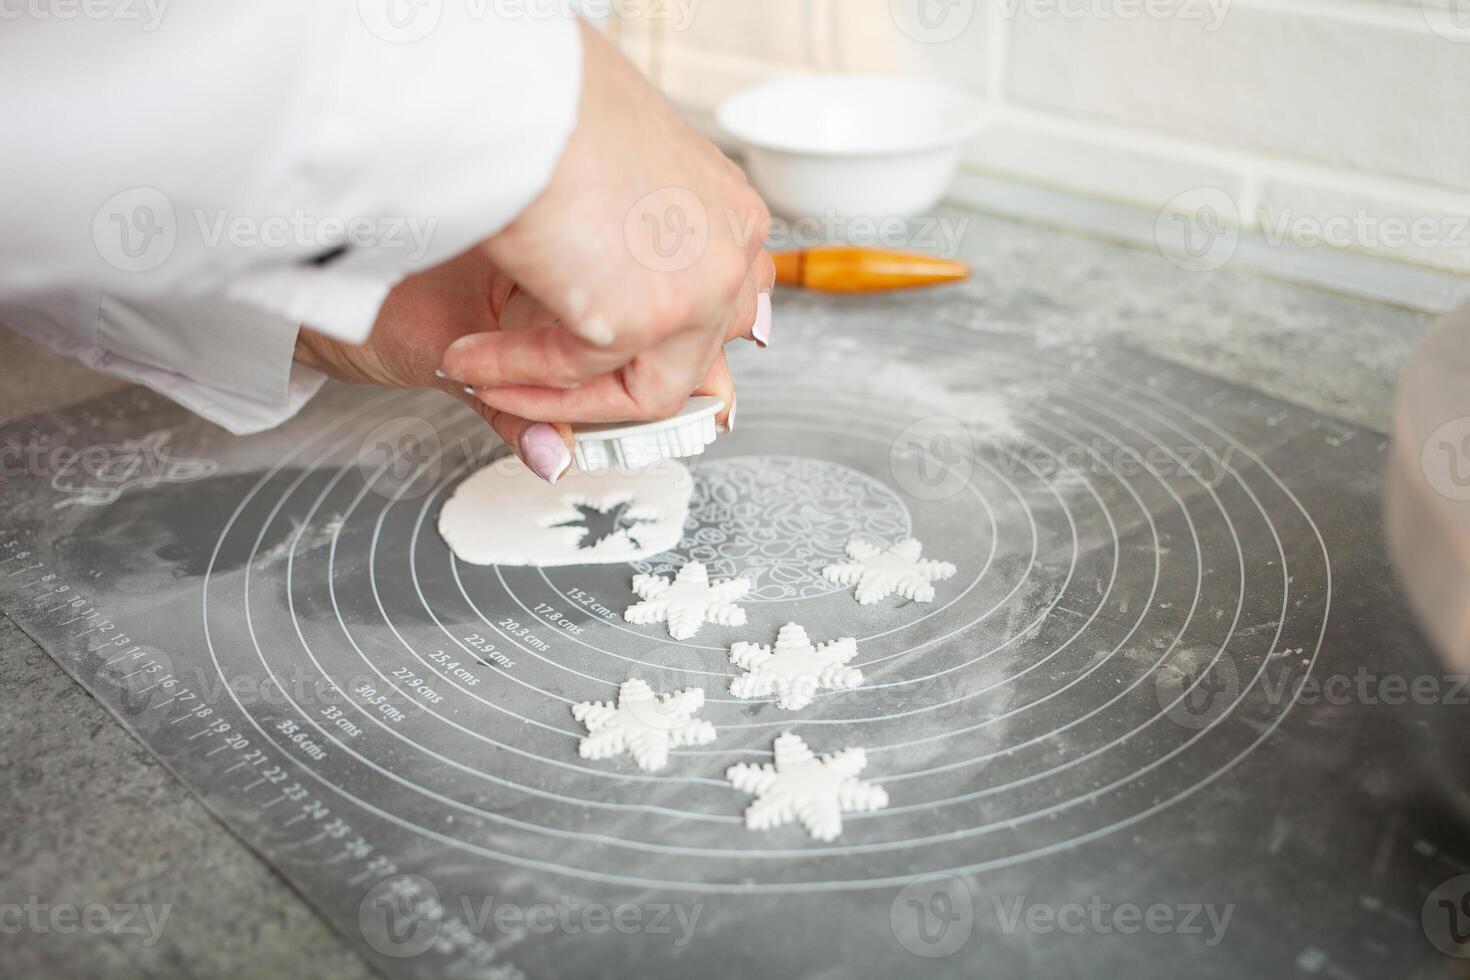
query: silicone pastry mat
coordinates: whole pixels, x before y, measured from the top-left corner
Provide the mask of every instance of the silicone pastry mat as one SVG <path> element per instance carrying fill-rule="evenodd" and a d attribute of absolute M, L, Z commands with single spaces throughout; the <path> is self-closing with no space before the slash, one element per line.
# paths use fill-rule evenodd
<path fill-rule="evenodd" d="M 833 974 L 847 966 L 867 975 L 1405 975 L 1435 955 L 1419 913 L 1431 889 L 1456 873 L 1423 809 L 1422 770 L 1463 725 L 1464 708 L 1332 694 L 1331 678 L 1439 675 L 1396 597 L 1379 536 L 1382 438 L 1132 352 L 1048 352 L 1020 339 L 935 326 L 894 334 L 811 335 L 773 357 L 740 356 L 741 426 L 695 461 L 692 513 L 678 549 L 632 567 L 500 568 L 456 563 L 435 531 L 436 510 L 463 475 L 504 450 L 473 414 L 438 395 L 329 387 L 300 417 L 272 433 L 233 439 L 155 396 L 132 392 L 7 428 L 0 442 L 25 473 L 3 482 L 0 604 L 244 840 L 303 892 L 367 960 L 391 976 Z M 744 795 L 723 778 L 731 763 L 764 761 L 781 731 L 798 732 L 817 753 L 861 745 L 888 809 L 845 816 L 841 839 L 820 844 L 794 824 L 763 833 L 743 827 Z M 610 699 L 629 676 L 663 690 L 702 686 L 717 740 L 676 752 L 663 772 L 579 758 L 571 703 Z M 729 695 L 733 640 L 768 642 L 792 619 L 819 639 L 855 636 L 863 688 L 819 694 L 801 713 Z M 670 573 L 690 559 L 752 580 L 746 627 L 707 626 L 686 643 L 622 620 L 635 572 Z M 866 607 L 819 575 L 853 535 L 884 543 L 912 535 L 959 569 L 926 605 L 889 598 Z"/>

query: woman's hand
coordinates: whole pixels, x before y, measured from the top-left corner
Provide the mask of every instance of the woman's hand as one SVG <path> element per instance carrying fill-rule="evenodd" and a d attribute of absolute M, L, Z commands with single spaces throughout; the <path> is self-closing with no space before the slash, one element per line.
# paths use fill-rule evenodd
<path fill-rule="evenodd" d="M 769 344 L 774 265 L 762 248 L 768 229 L 769 213 L 740 170 L 690 127 L 600 34 L 584 25 L 584 77 L 578 124 L 547 188 L 508 228 L 449 262 L 406 279 L 387 296 L 367 344 L 354 348 L 304 328 L 298 342 L 298 360 L 345 381 L 446 390 L 475 407 L 532 470 L 553 484 L 571 464 L 571 422 L 626 421 L 664 418 L 675 414 L 691 394 L 712 394 L 726 403 L 716 421 L 726 430 L 734 426 L 735 393 L 722 345 L 738 336 Z"/>
<path fill-rule="evenodd" d="M 762 247 L 770 223 L 766 207 L 737 167 L 688 126 L 612 45 L 584 24 L 584 77 L 578 124 L 548 187 L 511 225 L 482 245 L 485 254 L 523 289 L 507 310 L 508 328 L 461 338 L 448 347 L 441 366 L 447 377 L 472 387 L 492 411 L 545 422 L 620 421 L 664 418 L 676 413 L 691 393 L 702 390 L 724 397 L 728 411 L 735 404 L 722 349 L 725 342 L 744 335 L 764 345 L 770 340 L 773 263 Z"/>
<path fill-rule="evenodd" d="M 437 388 L 460 398 L 481 414 L 512 449 L 536 473 L 553 484 L 571 463 L 571 431 L 567 425 L 532 422 L 494 409 L 436 371 L 445 349 L 461 337 L 502 329 L 502 318 L 508 311 L 514 317 L 522 305 L 510 303 L 515 293 L 513 282 L 491 264 L 478 248 L 404 280 L 392 290 L 382 305 L 369 340 L 359 347 L 345 344 L 303 326 L 296 345 L 296 360 L 343 381 L 399 388 Z"/>
<path fill-rule="evenodd" d="M 295 359 L 344 382 L 399 388 L 434 388 L 450 393 L 475 409 L 533 471 L 553 485 L 571 464 L 572 431 L 567 424 L 532 421 L 487 405 L 462 384 L 445 378 L 437 369 L 446 349 L 462 338 L 507 330 L 524 330 L 548 327 L 552 317 L 487 259 L 482 249 L 473 249 L 452 260 L 403 280 L 389 293 L 380 310 L 369 340 L 361 346 L 348 345 L 304 326 L 298 335 Z M 729 407 L 720 418 L 727 429 L 733 425 L 735 394 L 723 353 L 695 393 L 719 396 Z"/>

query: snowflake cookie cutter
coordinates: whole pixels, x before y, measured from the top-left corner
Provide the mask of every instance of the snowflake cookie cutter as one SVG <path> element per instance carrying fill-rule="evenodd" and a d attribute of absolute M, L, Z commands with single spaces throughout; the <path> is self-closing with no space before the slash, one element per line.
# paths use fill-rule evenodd
<path fill-rule="evenodd" d="M 579 754 L 583 759 L 600 760 L 628 752 L 641 770 L 652 772 L 665 768 L 671 748 L 707 744 L 715 739 L 716 731 L 712 723 L 695 717 L 704 707 L 703 689 L 692 688 L 658 696 L 644 680 L 630 678 L 621 684 L 616 702 L 582 702 L 572 706 L 573 717 L 586 726 L 588 733 L 579 743 Z"/>
<path fill-rule="evenodd" d="M 799 710 L 808 706 L 818 690 L 850 690 L 861 686 L 863 679 L 861 670 L 847 665 L 857 653 L 856 641 L 850 636 L 814 645 L 803 627 L 793 622 L 780 628 L 774 647 L 740 640 L 731 647 L 730 661 L 747 672 L 733 679 L 729 688 L 730 693 L 741 699 L 775 696 L 777 706 L 784 710 Z"/>
<path fill-rule="evenodd" d="M 874 811 L 888 806 L 889 798 L 882 786 L 857 778 L 868 762 L 863 748 L 847 748 L 818 758 L 799 736 L 788 732 L 778 736 L 774 744 L 774 762 L 761 765 L 742 763 L 730 767 L 725 774 L 735 789 L 757 796 L 745 811 L 745 823 L 749 830 L 766 830 L 798 820 L 814 839 L 830 842 L 842 834 L 842 813 Z"/>
<path fill-rule="evenodd" d="M 841 586 L 856 586 L 853 594 L 861 605 L 870 605 L 892 594 L 917 602 L 932 602 L 936 594 L 932 583 L 952 577 L 958 571 L 953 563 L 921 559 L 923 545 L 916 538 L 907 538 L 886 549 L 855 539 L 849 541 L 845 550 L 850 561 L 827 566 L 822 570 L 823 577 Z"/>
<path fill-rule="evenodd" d="M 641 423 L 626 422 L 586 424 L 573 427 L 574 443 L 573 457 L 579 470 L 591 471 L 609 468 L 642 469 L 662 459 L 687 457 L 702 454 L 717 438 L 716 416 L 724 406 L 723 400 L 713 396 L 697 396 L 689 399 L 678 413 L 667 419 Z"/>

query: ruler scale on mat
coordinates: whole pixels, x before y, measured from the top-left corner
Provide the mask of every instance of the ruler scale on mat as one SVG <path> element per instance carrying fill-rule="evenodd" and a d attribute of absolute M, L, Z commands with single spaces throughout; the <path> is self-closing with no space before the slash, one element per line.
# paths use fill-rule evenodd
<path fill-rule="evenodd" d="M 1400 608 L 1381 550 L 1378 509 L 1384 438 L 1136 354 L 1059 354 L 1007 337 L 929 327 L 903 335 L 810 336 L 773 356 L 740 357 L 741 427 L 698 459 L 687 537 L 675 551 L 628 567 L 486 568 L 457 563 L 434 531 L 438 509 L 460 478 L 501 451 L 479 418 L 441 396 L 329 388 L 296 419 L 272 433 L 232 439 L 156 397 L 132 392 L 8 428 L 0 438 L 30 473 L 4 482 L 0 605 L 381 970 L 392 976 L 685 975 L 723 965 L 793 977 L 864 963 L 874 974 L 1050 971 L 1109 975 L 1150 962 L 1160 976 L 1403 971 L 1435 954 L 1419 924 L 1423 896 L 1451 874 L 1392 780 L 1372 779 L 1373 765 L 1407 780 L 1426 739 L 1454 733 L 1446 705 L 1337 703 L 1316 682 L 1359 670 L 1421 674 L 1438 670 Z M 751 833 L 725 768 L 768 759 L 773 737 L 790 729 L 819 752 L 862 745 L 889 809 L 845 816 L 841 839 L 819 844 L 796 826 Z M 677 752 L 661 773 L 579 758 L 572 703 L 607 699 L 632 675 L 662 690 L 702 686 L 717 741 Z M 865 686 L 821 694 L 801 713 L 731 697 L 728 645 L 739 638 L 767 642 L 792 619 L 817 639 L 854 635 Z M 666 574 L 690 559 L 753 580 L 744 628 L 707 627 L 686 643 L 621 620 L 635 572 Z M 884 543 L 912 535 L 960 570 L 928 605 L 893 599 L 864 607 L 819 574 L 853 535 Z M 1155 927 L 1128 930 L 1126 908 L 1155 909 Z"/>

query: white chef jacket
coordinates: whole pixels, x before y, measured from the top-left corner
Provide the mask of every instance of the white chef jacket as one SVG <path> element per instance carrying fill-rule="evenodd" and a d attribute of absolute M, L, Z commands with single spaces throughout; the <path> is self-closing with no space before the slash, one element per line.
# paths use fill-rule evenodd
<path fill-rule="evenodd" d="M 237 433 L 268 428 L 295 413 L 321 383 L 320 375 L 291 362 L 298 325 L 303 323 L 349 342 L 365 340 L 385 293 L 404 275 L 446 259 L 505 226 L 545 187 L 575 122 L 581 83 L 581 49 L 576 26 L 561 4 L 535 0 L 248 0 L 0 0 L 0 280 L 0 321 L 90 366 L 150 386 Z"/>

